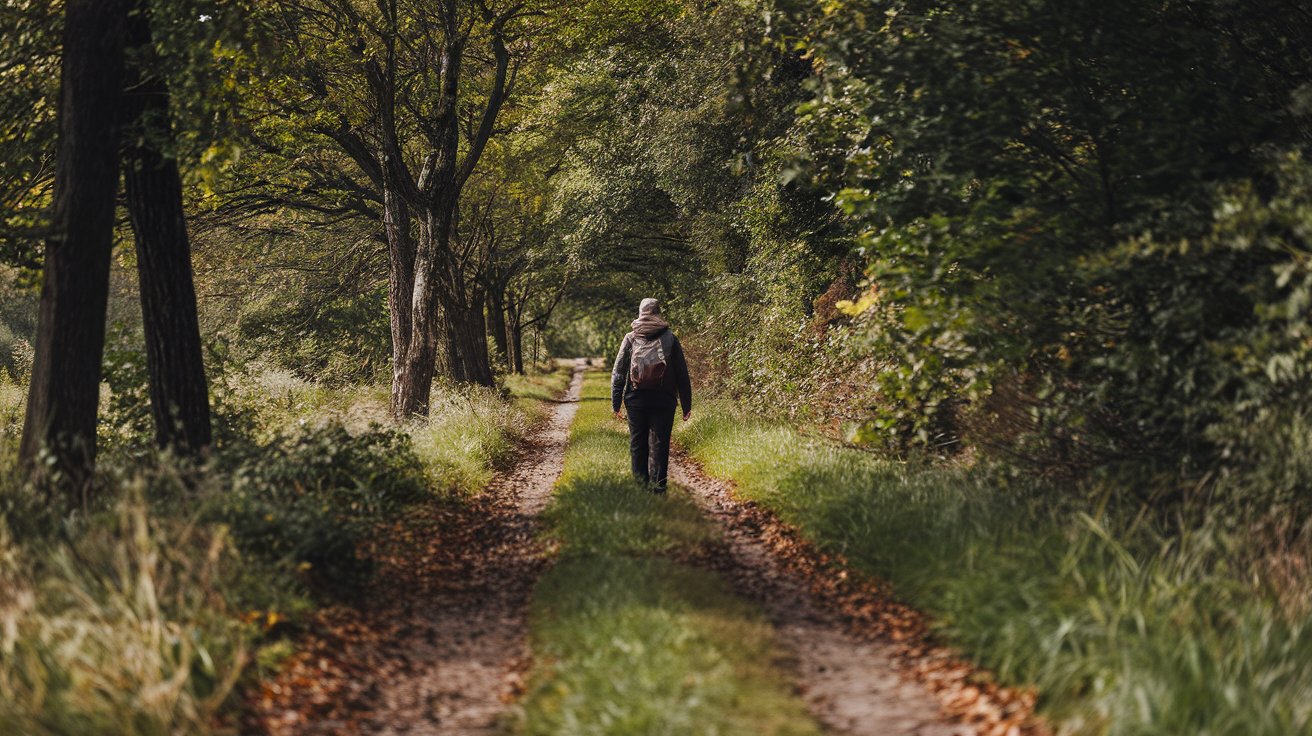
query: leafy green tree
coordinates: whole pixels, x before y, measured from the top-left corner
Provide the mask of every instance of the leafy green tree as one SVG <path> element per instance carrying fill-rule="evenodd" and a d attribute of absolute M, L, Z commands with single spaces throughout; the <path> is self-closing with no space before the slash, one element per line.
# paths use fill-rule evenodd
<path fill-rule="evenodd" d="M 11 2 L 0 8 L 0 34 L 7 40 L 0 52 L 0 258 L 3 262 L 31 269 L 38 268 L 39 242 L 48 229 L 47 218 L 55 167 L 55 149 L 51 144 L 56 134 L 55 104 L 59 75 L 60 5 L 35 1 Z"/>
<path fill-rule="evenodd" d="M 519 70 L 542 11 L 533 6 L 452 0 L 432 6 L 395 1 L 374 4 L 331 0 L 310 5 L 272 2 L 265 11 L 278 39 L 281 73 L 270 81 L 261 104 L 295 124 L 290 145 L 303 145 L 295 136 L 306 134 L 351 162 L 356 170 L 349 178 L 325 177 L 341 191 L 355 192 L 354 208 L 377 216 L 388 242 L 389 294 L 393 349 L 393 415 L 399 417 L 425 413 L 443 331 L 454 348 L 454 377 L 490 385 L 492 381 L 482 321 L 482 299 L 456 237 L 461 194 L 495 132 L 503 105 L 515 87 Z"/>
<path fill-rule="evenodd" d="M 795 43 L 813 50 L 820 73 L 804 111 L 812 175 L 837 192 L 869 260 L 872 303 L 885 312 L 870 349 L 897 356 L 895 367 L 880 378 L 886 412 L 871 428 L 890 437 L 949 438 L 959 430 L 952 417 L 957 399 L 995 397 L 991 411 L 1013 414 L 1022 431 L 1002 434 L 1013 453 L 1030 437 L 1043 440 L 1035 455 L 1079 468 L 1123 458 L 1204 468 L 1216 451 L 1208 430 L 1236 407 L 1234 363 L 1210 348 L 1222 334 L 1246 334 L 1255 345 L 1267 339 L 1252 292 L 1274 277 L 1275 251 L 1226 252 L 1196 246 L 1212 229 L 1229 187 L 1250 181 L 1261 198 L 1272 193 L 1272 154 L 1307 146 L 1306 62 L 1312 26 L 1306 13 L 1282 1 L 1237 6 L 1226 2 L 1155 3 L 1121 2 L 1034 3 L 1004 0 L 964 5 L 913 0 L 870 4 L 834 2 L 815 13 L 808 4 L 792 9 Z M 1181 260 L 1129 257 L 1144 240 L 1195 244 Z M 1028 398 L 1007 406 L 999 397 L 1018 393 Z"/>

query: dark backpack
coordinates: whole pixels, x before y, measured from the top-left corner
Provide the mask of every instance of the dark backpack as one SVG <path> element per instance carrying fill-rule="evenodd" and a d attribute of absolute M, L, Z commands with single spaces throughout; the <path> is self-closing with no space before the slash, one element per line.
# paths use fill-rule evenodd
<path fill-rule="evenodd" d="M 668 329 L 652 339 L 641 337 L 635 334 L 632 339 L 632 346 L 629 381 L 631 386 L 637 389 L 661 389 L 668 366 L 668 361 L 673 348 L 673 335 Z"/>

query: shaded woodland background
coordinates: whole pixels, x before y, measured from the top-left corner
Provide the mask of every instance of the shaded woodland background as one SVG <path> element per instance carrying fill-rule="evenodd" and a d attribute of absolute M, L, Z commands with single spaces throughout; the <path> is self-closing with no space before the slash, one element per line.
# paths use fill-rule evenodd
<path fill-rule="evenodd" d="M 241 617 L 311 609 L 326 588 L 369 576 L 355 542 L 433 488 L 475 492 L 535 411 L 509 394 L 547 395 L 549 358 L 612 354 L 641 296 L 660 297 L 688 349 L 700 391 L 719 399 L 686 441 L 727 462 L 754 452 L 728 435 L 742 415 L 910 468 L 932 492 L 890 502 L 872 476 L 829 484 L 841 498 L 814 498 L 776 477 L 760 487 L 822 541 L 847 550 L 883 538 L 939 557 L 871 548 L 868 567 L 898 579 L 1001 676 L 1072 694 L 1062 714 L 1086 710 L 1103 670 L 1089 664 L 1089 641 L 1069 638 L 1087 598 L 1133 600 L 1103 619 L 1177 622 L 1219 659 L 1181 691 L 1179 713 L 1216 698 L 1211 683 L 1262 680 L 1216 732 L 1308 732 L 1308 623 L 1312 549 L 1312 12 L 1295 0 L 991 0 L 970 4 L 925 1 L 447 0 L 10 0 L 0 12 L 0 462 L 5 466 L 0 581 L 12 591 L 0 606 L 13 628 L 0 636 L 0 723 L 67 729 L 129 717 L 94 697 L 58 656 L 62 612 L 84 593 L 101 613 L 103 657 L 113 659 L 117 606 L 142 614 L 135 594 L 103 584 L 149 568 L 162 590 L 150 614 L 206 633 L 130 676 L 144 681 L 195 668 L 151 718 L 211 723 L 274 623 Z M 1033 594 L 1037 603 L 971 622 L 988 601 L 950 595 L 957 552 L 998 548 L 1040 539 L 1054 556 L 993 561 L 991 585 L 1051 567 L 1118 576 L 1111 584 Z M 1129 734 L 1133 698 L 1080 726 Z M 1066 631 L 1045 645 L 996 633 L 1032 614 L 1030 631 Z M 219 585 L 211 567 L 227 553 L 260 562 Z M 900 525 L 858 528 L 847 521 L 875 507 Z M 145 538 L 193 552 L 155 559 Z M 1080 557 L 1093 537 L 1108 543 L 1098 563 Z"/>

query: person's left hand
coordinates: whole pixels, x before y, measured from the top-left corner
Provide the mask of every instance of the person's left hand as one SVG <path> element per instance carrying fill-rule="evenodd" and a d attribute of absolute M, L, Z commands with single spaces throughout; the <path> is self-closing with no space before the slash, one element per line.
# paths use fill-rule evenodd
<path fill-rule="evenodd" d="M 682 421 L 686 422 L 689 421 L 689 420 L 691 412 L 689 409 L 689 411 L 685 411 L 682 416 Z"/>
<path fill-rule="evenodd" d="M 625 417 L 623 415 L 621 410 L 615 410 L 614 414 L 616 419 L 623 421 Z"/>

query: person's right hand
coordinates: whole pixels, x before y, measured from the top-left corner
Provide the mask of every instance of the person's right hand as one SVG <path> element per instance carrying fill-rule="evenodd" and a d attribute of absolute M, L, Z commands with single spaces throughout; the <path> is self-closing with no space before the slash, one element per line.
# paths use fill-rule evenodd
<path fill-rule="evenodd" d="M 625 417 L 624 417 L 621 410 L 616 410 L 614 413 L 616 419 L 623 421 Z"/>

